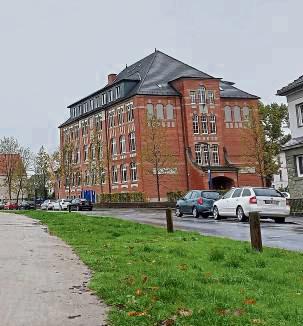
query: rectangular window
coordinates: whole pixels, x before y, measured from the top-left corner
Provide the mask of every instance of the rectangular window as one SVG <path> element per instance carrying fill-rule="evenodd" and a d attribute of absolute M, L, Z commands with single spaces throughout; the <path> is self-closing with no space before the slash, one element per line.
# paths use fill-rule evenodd
<path fill-rule="evenodd" d="M 117 86 L 115 90 L 116 92 L 116 93 L 115 96 L 116 94 L 116 99 L 120 98 L 120 86 Z"/>
<path fill-rule="evenodd" d="M 212 164 L 215 165 L 219 165 L 219 158 L 218 145 L 214 144 L 216 145 L 212 145 Z"/>
<path fill-rule="evenodd" d="M 111 90 L 109 91 L 108 92 L 108 100 L 110 103 L 113 99 L 113 91 Z"/>
<path fill-rule="evenodd" d="M 207 92 L 208 100 L 209 104 L 214 104 L 214 92 L 213 91 L 209 91 Z"/>
<path fill-rule="evenodd" d="M 190 91 L 190 98 L 191 104 L 196 104 L 196 95 L 195 91 Z"/>
<path fill-rule="evenodd" d="M 302 103 L 296 106 L 297 115 L 297 118 L 298 126 L 301 127 L 303 126 L 303 103 Z"/>
<path fill-rule="evenodd" d="M 90 108 L 91 110 L 94 109 L 94 101 L 92 98 L 90 101 Z"/>
<path fill-rule="evenodd" d="M 209 165 L 209 150 L 208 145 L 203 145 L 203 165 Z"/>
<path fill-rule="evenodd" d="M 299 177 L 303 177 L 303 155 L 299 156 L 297 156 L 296 159 L 297 170 L 297 174 Z"/>
<path fill-rule="evenodd" d="M 198 91 L 199 103 L 202 104 L 206 104 L 206 91 L 204 87 L 200 88 Z"/>
<path fill-rule="evenodd" d="M 135 152 L 136 150 L 136 144 L 135 133 L 133 132 L 129 134 L 129 148 L 130 152 Z"/>
<path fill-rule="evenodd" d="M 195 144 L 195 154 L 196 162 L 199 166 L 200 165 L 202 164 L 202 160 L 201 145 L 199 144 Z"/>
<path fill-rule="evenodd" d="M 134 120 L 133 104 L 131 103 L 132 104 L 128 104 L 127 107 L 127 121 L 129 122 Z"/>
<path fill-rule="evenodd" d="M 114 183 L 118 183 L 118 171 L 117 166 L 112 166 L 112 182 Z"/>
<path fill-rule="evenodd" d="M 208 134 L 208 124 L 207 117 L 204 113 L 201 118 L 201 122 L 202 134 Z"/>
<path fill-rule="evenodd" d="M 111 128 L 115 126 L 115 122 L 114 111 L 110 111 L 108 115 L 109 127 Z"/>
<path fill-rule="evenodd" d="M 210 134 L 216 134 L 217 131 L 216 126 L 216 116 L 212 114 L 210 117 Z"/>
<path fill-rule="evenodd" d="M 194 114 L 193 117 L 193 133 L 195 134 L 199 134 L 199 118 L 197 114 Z"/>
<path fill-rule="evenodd" d="M 101 104 L 104 105 L 106 104 L 106 93 L 103 93 L 101 97 Z"/>

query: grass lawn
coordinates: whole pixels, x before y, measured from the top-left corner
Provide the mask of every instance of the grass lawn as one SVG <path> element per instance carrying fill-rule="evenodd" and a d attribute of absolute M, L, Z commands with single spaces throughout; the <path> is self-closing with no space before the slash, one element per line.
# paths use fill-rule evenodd
<path fill-rule="evenodd" d="M 112 308 L 109 314 L 110 325 L 121 326 L 129 325 L 133 326 L 156 325 L 168 326 L 177 325 L 191 326 L 214 325 L 286 325 L 295 326 L 303 325 L 303 254 L 276 249 L 265 248 L 262 254 L 252 252 L 248 243 L 212 237 L 201 236 L 195 233 L 178 231 L 168 235 L 164 229 L 111 218 L 88 217 L 75 213 L 55 213 L 34 211 L 24 213 L 47 224 L 51 233 L 57 235 L 73 247 L 84 263 L 88 265 L 94 273 L 89 287 Z"/>

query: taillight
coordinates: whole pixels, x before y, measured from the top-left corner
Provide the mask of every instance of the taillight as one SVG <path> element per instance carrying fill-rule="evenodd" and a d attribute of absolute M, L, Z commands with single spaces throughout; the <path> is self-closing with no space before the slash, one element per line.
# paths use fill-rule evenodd
<path fill-rule="evenodd" d="M 249 200 L 249 203 L 252 204 L 257 204 L 257 199 L 255 195 L 253 198 L 252 196 Z"/>
<path fill-rule="evenodd" d="M 202 205 L 203 203 L 203 199 L 202 197 L 198 198 L 197 203 L 197 204 Z"/>

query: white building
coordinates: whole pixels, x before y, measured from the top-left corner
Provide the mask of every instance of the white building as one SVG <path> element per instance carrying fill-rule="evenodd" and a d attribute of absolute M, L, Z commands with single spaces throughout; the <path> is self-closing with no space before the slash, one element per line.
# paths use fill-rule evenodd
<path fill-rule="evenodd" d="M 278 189 L 285 190 L 288 186 L 288 175 L 286 161 L 286 156 L 284 152 L 282 152 L 278 155 L 277 160 L 280 166 L 278 174 L 273 175 L 273 179 L 272 184 L 274 188 L 280 190 Z"/>

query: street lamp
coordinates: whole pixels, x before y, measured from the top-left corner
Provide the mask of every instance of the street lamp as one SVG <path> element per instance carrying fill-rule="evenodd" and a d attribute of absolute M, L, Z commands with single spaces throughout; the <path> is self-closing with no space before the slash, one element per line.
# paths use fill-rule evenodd
<path fill-rule="evenodd" d="M 198 144 L 202 145 L 207 146 L 208 160 L 208 183 L 209 189 L 210 191 L 213 187 L 212 186 L 212 181 L 211 164 L 210 148 L 210 144 L 205 142 L 199 142 Z"/>

